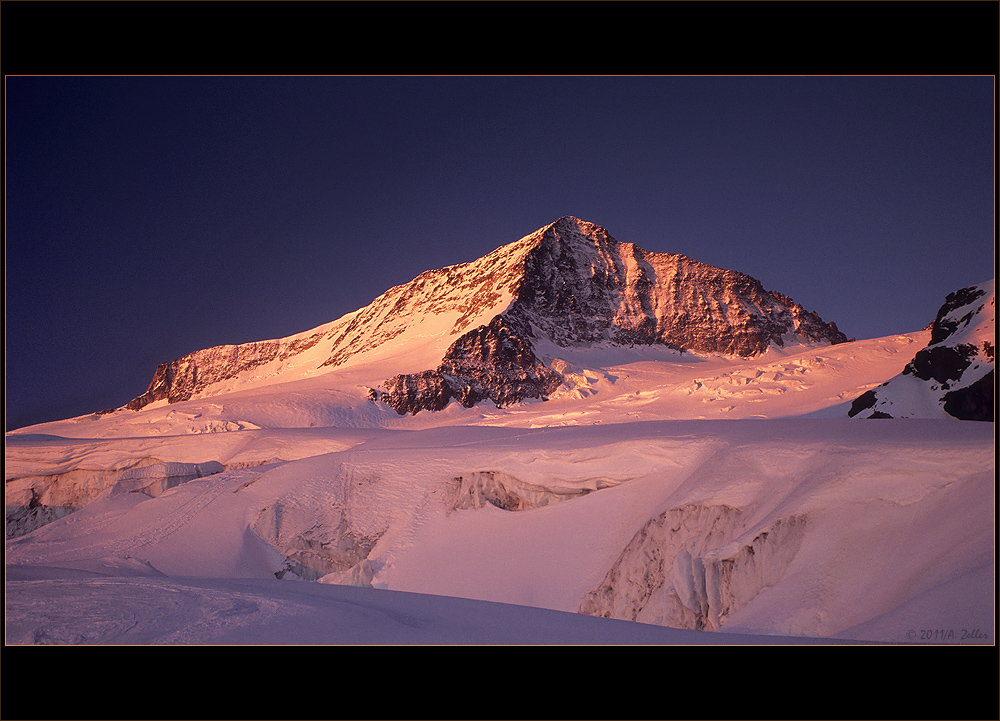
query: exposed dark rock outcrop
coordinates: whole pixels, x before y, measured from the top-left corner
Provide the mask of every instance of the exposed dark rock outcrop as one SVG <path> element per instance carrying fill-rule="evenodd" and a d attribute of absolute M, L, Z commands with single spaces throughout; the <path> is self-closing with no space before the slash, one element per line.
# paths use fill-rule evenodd
<path fill-rule="evenodd" d="M 953 346 L 943 345 L 931 345 L 917 352 L 913 359 L 904 368 L 902 374 L 911 374 L 922 380 L 929 381 L 934 380 L 946 391 L 949 387 L 949 383 L 960 380 L 978 354 L 978 349 L 974 344 L 962 343 Z"/>
<path fill-rule="evenodd" d="M 943 399 L 943 408 L 948 414 L 960 419 L 978 421 L 995 421 L 995 386 L 994 373 L 992 369 L 988 374 L 964 388 L 957 389 L 946 393 Z"/>
<path fill-rule="evenodd" d="M 931 334 L 928 346 L 918 351 L 897 377 L 885 382 L 856 398 L 848 412 L 849 417 L 872 418 L 918 417 L 926 412 L 924 408 L 937 406 L 947 415 L 963 420 L 993 421 L 995 389 L 993 369 L 994 361 L 994 295 L 992 282 L 968 287 L 949 294 L 930 327 Z"/>
<path fill-rule="evenodd" d="M 398 375 L 386 381 L 382 391 L 374 390 L 368 396 L 382 401 L 402 414 L 415 413 L 421 410 L 435 411 L 444 409 L 452 399 L 456 397 L 453 389 L 441 373 L 435 369 L 418 373 Z"/>
<path fill-rule="evenodd" d="M 868 409 L 874 407 L 878 400 L 878 397 L 874 389 L 867 391 L 853 401 L 848 413 L 849 417 L 854 417 L 863 411 Z"/>
<path fill-rule="evenodd" d="M 975 316 L 982 312 L 985 304 L 974 302 L 988 294 L 985 288 L 978 286 L 970 286 L 951 293 L 947 296 L 931 327 L 931 336 L 929 344 L 933 345 L 944 341 L 972 322 Z"/>
<path fill-rule="evenodd" d="M 415 413 L 421 410 L 442 410 L 453 398 L 467 408 L 488 399 L 501 407 L 529 398 L 543 398 L 562 384 L 562 376 L 544 365 L 535 355 L 531 346 L 523 336 L 527 329 L 515 330 L 503 316 L 497 316 L 486 326 L 482 326 L 462 336 L 451 346 L 437 369 L 414 374 L 400 375 L 385 382 L 381 390 L 373 391 L 374 396 L 402 414 Z"/>

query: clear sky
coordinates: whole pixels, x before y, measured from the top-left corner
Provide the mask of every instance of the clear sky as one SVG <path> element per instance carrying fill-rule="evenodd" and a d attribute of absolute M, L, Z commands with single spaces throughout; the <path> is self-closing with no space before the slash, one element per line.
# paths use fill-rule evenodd
<path fill-rule="evenodd" d="M 288 336 L 336 319 L 425 270 L 475 259 L 567 214 L 601 225 L 618 239 L 750 274 L 858 339 L 918 330 L 931 321 L 948 292 L 994 277 L 994 77 L 5 77 L 6 146 L 5 325 L 6 429 L 122 405 L 145 390 L 157 364 L 202 348 Z"/>

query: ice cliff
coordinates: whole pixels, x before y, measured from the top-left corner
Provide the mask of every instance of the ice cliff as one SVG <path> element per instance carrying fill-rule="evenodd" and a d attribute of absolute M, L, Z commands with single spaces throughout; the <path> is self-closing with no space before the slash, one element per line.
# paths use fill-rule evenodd
<path fill-rule="evenodd" d="M 102 494 L 140 493 L 150 497 L 157 497 L 167 490 L 188 481 L 222 472 L 225 468 L 217 460 L 198 463 L 180 462 L 164 462 L 152 457 L 124 459 L 105 468 L 93 467 L 85 459 L 73 459 L 63 468 L 54 468 L 52 473 L 44 475 L 36 474 L 7 477 L 5 487 L 5 538 L 18 537 L 84 507 Z"/>
<path fill-rule="evenodd" d="M 589 594 L 579 609 L 583 614 L 699 630 L 718 630 L 729 616 L 754 598 L 764 589 L 778 583 L 796 555 L 806 523 L 805 515 L 794 515 L 775 520 L 764 528 L 749 528 L 744 510 L 725 505 L 692 504 L 664 512 L 653 518 L 639 530 L 623 551 L 600 585 Z"/>

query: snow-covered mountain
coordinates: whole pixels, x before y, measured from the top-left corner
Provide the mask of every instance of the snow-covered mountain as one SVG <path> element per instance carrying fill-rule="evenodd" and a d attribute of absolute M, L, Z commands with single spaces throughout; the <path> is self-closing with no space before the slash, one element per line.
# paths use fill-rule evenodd
<path fill-rule="evenodd" d="M 861 395 L 854 401 L 848 415 L 860 418 L 915 418 L 954 417 L 964 420 L 993 421 L 995 417 L 995 389 L 994 362 L 995 340 L 995 288 L 992 280 L 958 290 L 948 295 L 931 326 L 929 344 L 915 354 L 898 375 Z"/>
<path fill-rule="evenodd" d="M 8 643 L 371 642 L 754 643 L 760 640 L 994 643 L 995 448 L 992 423 L 965 423 L 944 413 L 863 423 L 848 416 L 859 397 L 895 386 L 901 366 L 923 374 L 922 349 L 983 345 L 992 329 L 992 283 L 951 295 L 934 328 L 849 343 L 835 328 L 748 278 L 676 256 L 644 252 L 576 219 L 565 218 L 472 264 L 428 272 L 336 322 L 286 339 L 204 350 L 160 368 L 146 395 L 127 407 L 17 430 L 5 436 Z M 589 615 L 588 624 L 569 623 L 566 614 Z"/>
<path fill-rule="evenodd" d="M 443 409 L 453 398 L 467 408 L 487 399 L 502 406 L 529 398 L 545 398 L 562 384 L 563 377 L 537 357 L 535 345 L 540 339 L 565 347 L 600 343 L 658 345 L 680 350 L 752 356 L 788 342 L 837 343 L 848 341 L 840 331 L 780 293 L 765 291 L 759 281 L 740 273 L 718 269 L 680 255 L 648 252 L 630 243 L 617 242 L 604 228 L 570 217 L 565 217 L 474 262 L 426 272 L 409 283 L 387 291 L 369 305 L 330 324 L 286 339 L 211 348 L 159 365 L 147 391 L 126 405 L 134 411 L 159 400 L 174 402 L 224 393 L 267 378 L 284 381 L 388 355 L 398 358 L 397 372 L 369 393 L 401 413 Z M 413 367 L 419 358 L 428 358 L 435 367 Z"/>

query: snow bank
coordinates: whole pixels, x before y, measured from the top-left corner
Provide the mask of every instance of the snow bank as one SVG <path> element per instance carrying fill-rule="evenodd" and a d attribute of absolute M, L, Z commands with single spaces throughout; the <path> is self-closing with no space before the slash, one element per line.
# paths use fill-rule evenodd
<path fill-rule="evenodd" d="M 825 639 L 787 638 L 688 631 L 584 616 L 551 610 L 454 598 L 333 585 L 260 580 L 192 579 L 91 575 L 49 568 L 28 576 L 15 568 L 8 572 L 5 641 L 7 645 L 189 644 L 238 645 L 443 645 L 693 645 L 834 644 L 850 642 Z"/>

